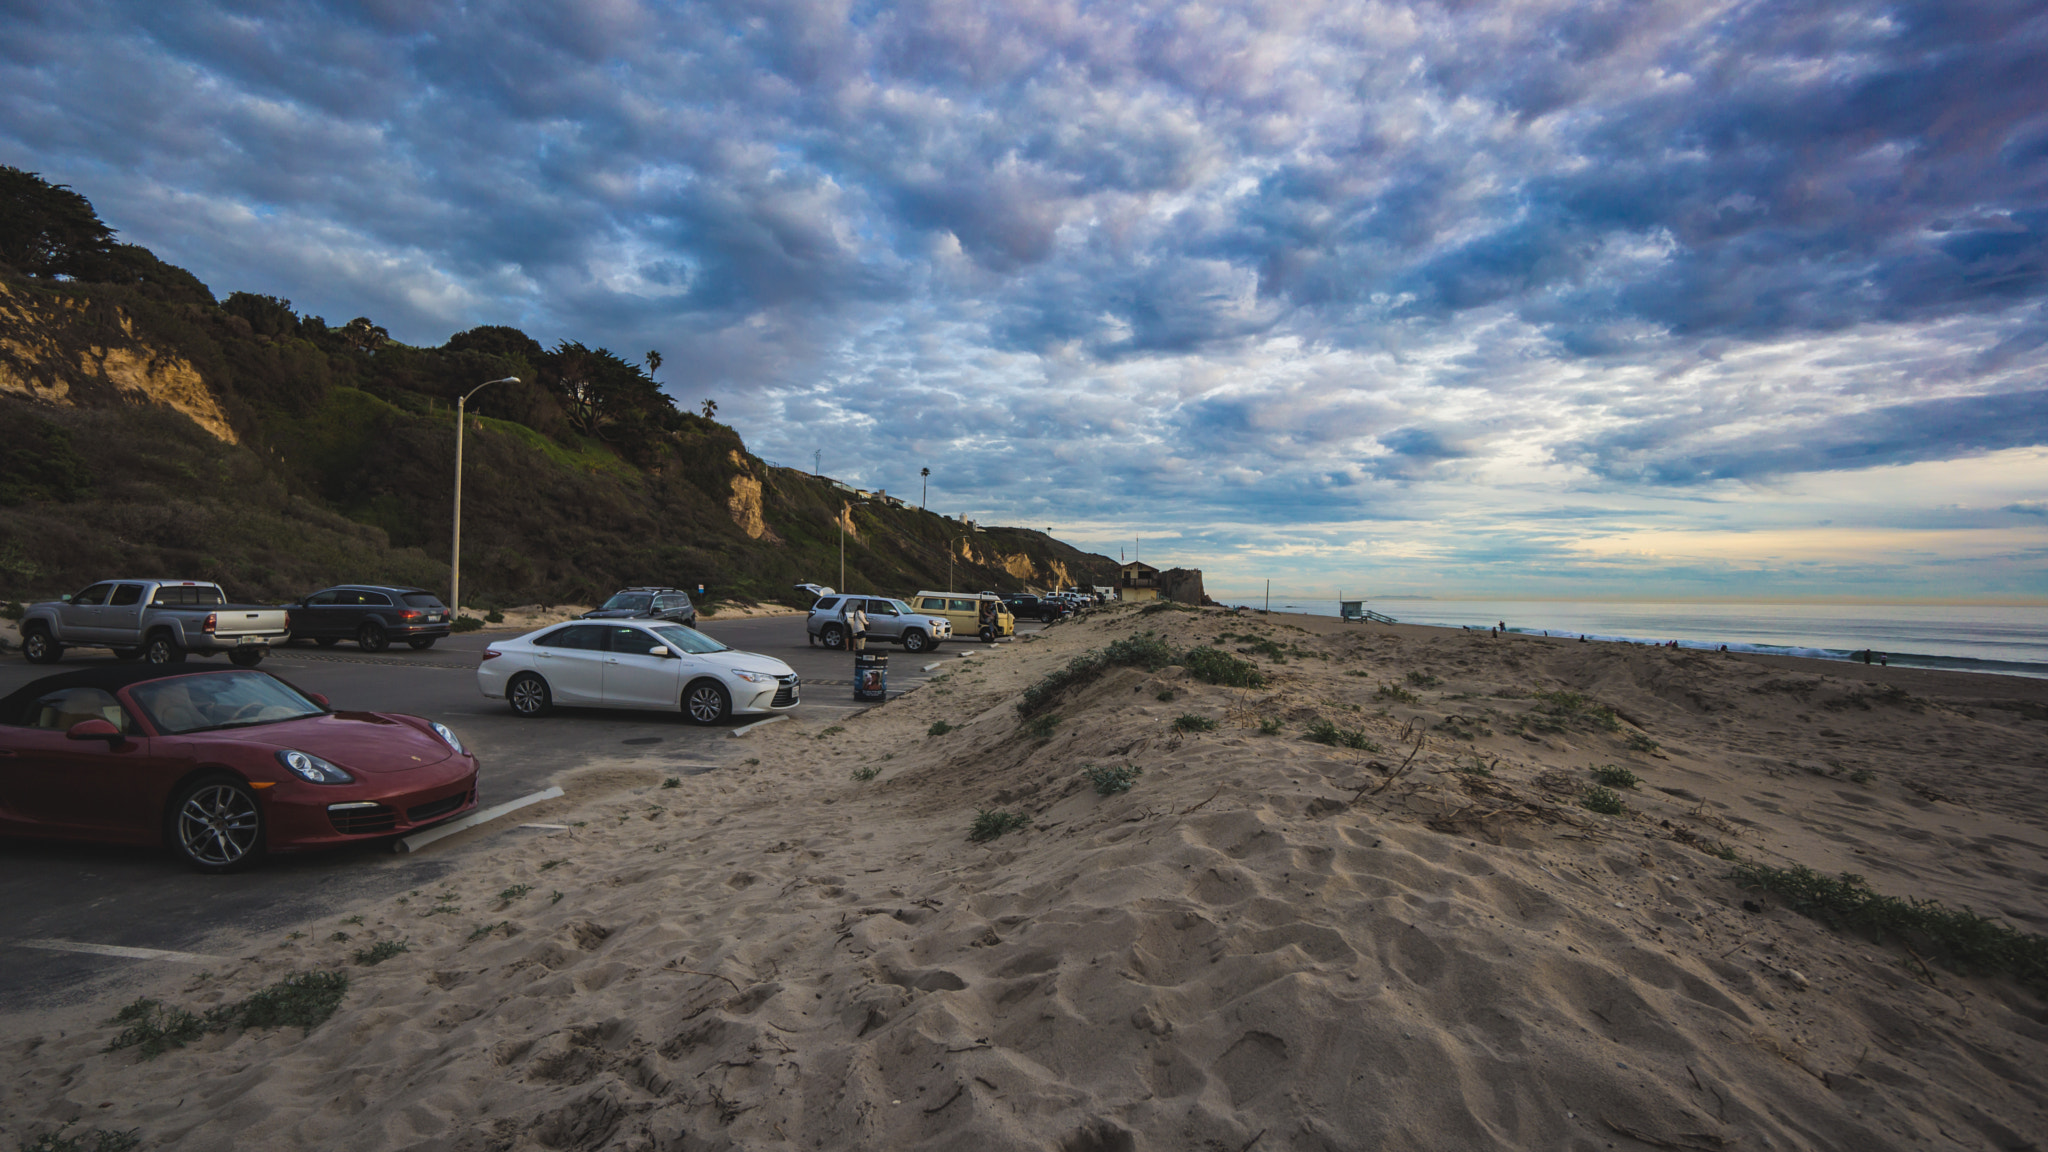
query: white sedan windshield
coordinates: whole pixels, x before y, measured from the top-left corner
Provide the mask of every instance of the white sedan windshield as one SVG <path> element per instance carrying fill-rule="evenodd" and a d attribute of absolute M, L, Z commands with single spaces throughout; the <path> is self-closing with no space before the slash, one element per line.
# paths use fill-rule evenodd
<path fill-rule="evenodd" d="M 731 650 L 728 646 L 694 629 L 679 624 L 651 629 L 677 652 L 681 654 L 708 654 Z"/>

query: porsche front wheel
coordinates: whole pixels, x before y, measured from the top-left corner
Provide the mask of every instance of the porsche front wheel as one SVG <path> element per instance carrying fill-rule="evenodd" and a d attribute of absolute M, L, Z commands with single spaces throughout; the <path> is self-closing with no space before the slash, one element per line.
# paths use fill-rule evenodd
<path fill-rule="evenodd" d="M 185 786 L 174 795 L 168 815 L 170 847 L 190 866 L 207 873 L 227 873 L 243 868 L 263 854 L 265 823 L 253 791 L 243 782 L 225 776 L 204 777 Z"/>

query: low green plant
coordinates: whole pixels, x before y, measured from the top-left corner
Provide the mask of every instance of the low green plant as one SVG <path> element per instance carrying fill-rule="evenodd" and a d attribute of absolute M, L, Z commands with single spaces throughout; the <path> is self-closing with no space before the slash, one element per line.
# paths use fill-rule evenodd
<path fill-rule="evenodd" d="M 1265 686 L 1266 678 L 1254 665 L 1213 647 L 1199 646 L 1188 651 L 1179 659 L 1191 676 L 1206 683 L 1239 688 L 1259 688 Z"/>
<path fill-rule="evenodd" d="M 364 922 L 364 918 L 362 914 L 356 914 L 344 919 L 341 923 L 361 926 Z"/>
<path fill-rule="evenodd" d="M 661 785 L 662 789 L 671 789 L 678 788 L 681 782 L 680 777 L 672 776 L 664 779 Z"/>
<path fill-rule="evenodd" d="M 366 949 L 356 951 L 352 956 L 356 963 L 363 966 L 374 966 L 403 953 L 410 952 L 408 939 L 398 941 L 381 941 Z"/>
<path fill-rule="evenodd" d="M 345 995 L 350 982 L 345 972 L 311 972 L 292 975 L 242 1000 L 210 1009 L 202 1016 L 149 999 L 140 999 L 121 1009 L 109 1023 L 127 1025 L 108 1045 L 108 1051 L 133 1047 L 145 1058 L 152 1058 L 174 1048 L 182 1047 L 209 1033 L 237 1029 L 266 1029 L 294 1026 L 308 1032 L 331 1017 Z"/>
<path fill-rule="evenodd" d="M 1173 689 L 1169 688 L 1159 690 L 1156 694 L 1156 699 L 1161 702 L 1171 702 L 1176 698 L 1176 694 Z"/>
<path fill-rule="evenodd" d="M 758 765 L 762 762 L 757 758 L 749 758 L 742 762 L 747 766 L 753 767 Z"/>
<path fill-rule="evenodd" d="M 1040 741 L 1045 741 L 1051 738 L 1061 718 L 1057 713 L 1049 713 L 1032 718 L 1022 728 L 1027 737 Z"/>
<path fill-rule="evenodd" d="M 1848 778 L 1851 782 L 1861 785 L 1868 785 L 1875 779 L 1874 774 L 1868 770 L 1860 769 L 1850 772 Z"/>
<path fill-rule="evenodd" d="M 1183 714 L 1175 719 L 1171 726 L 1174 731 L 1183 733 L 1212 731 L 1218 728 L 1218 722 L 1213 719 L 1192 714 Z"/>
<path fill-rule="evenodd" d="M 1258 730 L 1261 735 L 1278 735 L 1282 730 L 1282 723 L 1279 719 L 1270 717 L 1259 720 Z"/>
<path fill-rule="evenodd" d="M 500 624 L 504 622 L 504 617 L 501 611 L 495 608 L 487 611 L 483 619 L 486 624 Z"/>
<path fill-rule="evenodd" d="M 553 869 L 567 862 L 567 859 L 550 859 L 541 863 L 539 867 L 539 871 L 545 872 Z"/>
<path fill-rule="evenodd" d="M 1169 600 L 1155 600 L 1139 610 L 1138 616 L 1147 616 L 1169 611 L 1182 612 L 1194 612 L 1198 609 Z"/>
<path fill-rule="evenodd" d="M 501 891 L 499 898 L 502 902 L 511 903 L 523 898 L 533 891 L 533 886 L 521 883 L 509 887 Z"/>
<path fill-rule="evenodd" d="M 1375 698 L 1413 704 L 1420 703 L 1420 697 L 1414 693 L 1392 682 L 1385 682 L 1380 685 L 1374 694 Z"/>
<path fill-rule="evenodd" d="M 983 842 L 997 838 L 1011 831 L 1023 829 L 1029 825 L 1031 819 L 1025 815 L 978 808 L 968 834 L 970 841 Z"/>
<path fill-rule="evenodd" d="M 1634 789 L 1641 783 L 1641 779 L 1627 767 L 1609 764 L 1592 768 L 1592 775 L 1597 784 L 1614 789 Z"/>
<path fill-rule="evenodd" d="M 1627 807 L 1620 795 L 1608 788 L 1596 785 L 1585 792 L 1581 799 L 1582 806 L 1591 811 L 1605 815 L 1621 815 Z"/>
<path fill-rule="evenodd" d="M 1579 693 L 1561 690 L 1550 692 L 1537 692 L 1532 695 L 1539 701 L 1537 711 L 1553 717 L 1578 723 L 1584 726 L 1612 732 L 1620 730 L 1621 724 L 1618 716 L 1611 708 Z"/>
<path fill-rule="evenodd" d="M 927 733 L 928 737 L 942 736 L 954 730 L 955 726 L 942 719 L 935 722 L 928 728 Z"/>
<path fill-rule="evenodd" d="M 129 1152 L 140 1145 L 139 1128 L 124 1132 L 91 1128 L 67 1137 L 55 1132 L 44 1133 L 33 1141 L 21 1145 L 22 1152 Z"/>
<path fill-rule="evenodd" d="M 498 929 L 509 926 L 509 921 L 501 921 L 493 924 L 478 925 L 468 937 L 468 942 L 474 942 L 487 936 Z"/>
<path fill-rule="evenodd" d="M 819 732 L 816 738 L 820 740 L 845 731 L 844 726 L 838 725 L 831 725 Z"/>
<path fill-rule="evenodd" d="M 1373 752 L 1380 752 L 1380 747 L 1361 730 L 1341 729 L 1328 719 L 1320 718 L 1310 724 L 1305 739 L 1312 742 L 1338 747 L 1343 747 Z"/>
<path fill-rule="evenodd" d="M 1085 767 L 1084 774 L 1099 794 L 1106 796 L 1129 791 L 1143 771 L 1135 765 L 1127 765 L 1112 767 L 1100 767 L 1089 765 Z"/>
<path fill-rule="evenodd" d="M 880 771 L 879 767 L 873 766 L 867 766 L 851 771 L 851 778 L 858 782 L 867 782 L 876 778 Z"/>
<path fill-rule="evenodd" d="M 1468 763 L 1462 760 L 1453 763 L 1454 770 L 1462 774 L 1486 777 L 1493 777 L 1492 767 L 1476 756 Z"/>
<path fill-rule="evenodd" d="M 348 933 L 336 930 L 329 938 L 329 942 L 346 942 L 352 937 Z"/>
<path fill-rule="evenodd" d="M 1935 900 L 1903 899 L 1874 892 L 1862 877 L 1848 872 L 1831 877 L 1800 865 L 1784 868 L 1751 862 L 1739 864 L 1728 876 L 1740 886 L 1772 892 L 1794 911 L 1839 929 L 1854 929 L 1881 941 L 1896 940 L 1958 971 L 2011 976 L 2040 989 L 2048 989 L 2048 937 L 2020 932 L 2003 921 L 1981 916 L 1967 908 L 1950 908 Z"/>
<path fill-rule="evenodd" d="M 558 890 L 552 892 L 549 903 L 551 904 L 559 903 L 564 894 Z"/>
<path fill-rule="evenodd" d="M 1420 688 L 1432 688 L 1438 686 L 1442 681 L 1434 675 L 1426 672 L 1410 671 L 1405 675 L 1408 683 Z"/>
<path fill-rule="evenodd" d="M 1654 753 L 1660 750 L 1659 742 L 1640 732 L 1634 732 L 1629 735 L 1626 746 L 1632 751 L 1647 753 Z"/>
<path fill-rule="evenodd" d="M 450 630 L 454 633 L 465 633 L 480 630 L 484 625 L 484 621 L 475 617 L 463 615 L 455 617 L 450 624 Z"/>
<path fill-rule="evenodd" d="M 1456 738 L 1471 741 L 1481 736 L 1492 736 L 1494 731 L 1486 724 L 1484 717 L 1478 717 L 1454 714 L 1442 717 L 1434 728 Z"/>

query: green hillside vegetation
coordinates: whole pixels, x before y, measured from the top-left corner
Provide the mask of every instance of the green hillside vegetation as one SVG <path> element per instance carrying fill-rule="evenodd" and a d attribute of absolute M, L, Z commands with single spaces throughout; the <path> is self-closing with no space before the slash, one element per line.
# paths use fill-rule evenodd
<path fill-rule="evenodd" d="M 1082 583 L 1111 583 L 1116 563 L 1022 528 L 970 533 L 960 520 L 853 498 L 824 480 L 754 458 L 732 427 L 678 407 L 643 366 L 569 340 L 547 349 L 518 329 L 490 325 L 456 334 L 437 349 L 402 345 L 366 317 L 335 325 L 286 301 L 237 291 L 218 302 L 202 282 L 136 246 L 118 244 L 81 195 L 0 166 L 0 325 L 0 363 L 0 599 L 45 598 L 112 574 L 217 579 L 236 597 L 279 600 L 339 581 L 411 583 L 446 591 L 455 397 L 482 381 L 516 375 L 523 383 L 489 387 L 472 399 L 465 450 L 463 583 L 469 604 L 586 603 L 632 583 L 706 584 L 713 598 L 789 600 L 796 580 L 839 584 L 839 513 L 851 503 L 845 582 L 853 590 L 898 594 L 947 584 L 948 553 L 966 539 L 978 562 L 958 561 L 953 587 L 1007 589 L 1050 584 L 1056 564 Z M 113 349 L 138 366 L 191 365 L 240 443 L 223 441 L 187 415 L 136 391 L 134 379 L 92 370 Z"/>

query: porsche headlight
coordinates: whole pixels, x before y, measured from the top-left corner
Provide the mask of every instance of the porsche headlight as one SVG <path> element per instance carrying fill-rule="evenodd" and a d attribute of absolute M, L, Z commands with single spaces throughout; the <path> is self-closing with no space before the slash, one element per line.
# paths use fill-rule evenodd
<path fill-rule="evenodd" d="M 319 757 L 296 750 L 280 750 L 276 755 L 281 764 L 298 776 L 314 784 L 345 784 L 354 782 L 354 778 L 343 769 Z"/>
<path fill-rule="evenodd" d="M 451 729 L 440 723 L 430 721 L 430 727 L 458 754 L 462 754 L 465 750 L 461 742 Z"/>

